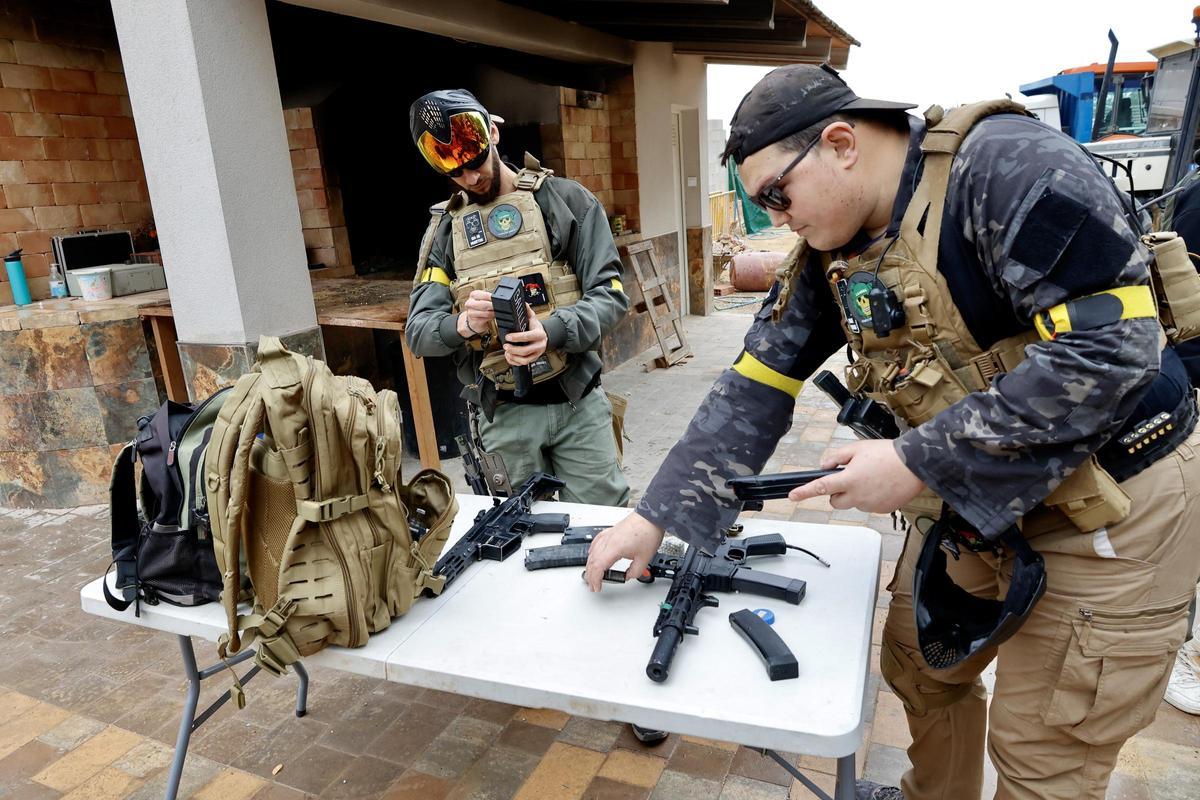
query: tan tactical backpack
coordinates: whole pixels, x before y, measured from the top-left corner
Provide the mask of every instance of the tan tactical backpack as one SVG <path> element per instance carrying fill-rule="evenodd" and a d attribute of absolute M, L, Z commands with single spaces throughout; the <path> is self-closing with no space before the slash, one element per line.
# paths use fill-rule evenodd
<path fill-rule="evenodd" d="M 368 381 L 354 377 L 335 377 L 323 362 L 287 351 L 277 337 L 262 337 L 255 367 L 239 379 L 217 418 L 205 459 L 204 475 L 215 553 L 223 581 L 221 600 L 227 613 L 229 633 L 220 639 L 219 652 L 223 659 L 258 639 L 257 664 L 277 675 L 288 665 L 329 645 L 360 646 L 407 609 L 424 589 L 439 593 L 443 582 L 431 574 L 458 508 L 448 479 L 436 470 L 423 470 L 407 485 L 400 484 L 401 428 L 397 395 L 389 390 L 375 392 Z M 252 587 L 253 614 L 238 615 L 238 602 L 245 599 L 241 565 L 246 565 Z"/>

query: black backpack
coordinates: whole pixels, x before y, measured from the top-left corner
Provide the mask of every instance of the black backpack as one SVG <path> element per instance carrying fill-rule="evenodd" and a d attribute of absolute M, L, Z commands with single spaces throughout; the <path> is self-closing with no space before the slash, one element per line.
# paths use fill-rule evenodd
<path fill-rule="evenodd" d="M 161 601 L 189 607 L 218 600 L 223 585 L 210 536 L 203 473 L 204 454 L 218 413 L 231 387 L 215 393 L 197 406 L 167 401 L 153 415 L 138 419 L 138 436 L 123 448 L 114 465 L 110 487 L 113 562 L 116 566 L 116 588 L 123 592 L 123 600 L 111 594 L 106 580 L 103 591 L 110 606 L 122 611 L 136 601 L 135 612 L 140 614 L 140 603 L 156 604 Z M 141 480 L 135 492 L 135 464 L 139 460 L 142 466 Z"/>

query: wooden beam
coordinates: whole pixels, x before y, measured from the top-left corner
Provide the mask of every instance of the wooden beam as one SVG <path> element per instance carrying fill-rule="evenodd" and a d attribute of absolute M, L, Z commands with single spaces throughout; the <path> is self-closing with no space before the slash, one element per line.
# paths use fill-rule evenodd
<path fill-rule="evenodd" d="M 692 5 L 700 6 L 702 5 L 713 6 L 728 6 L 731 0 L 653 0 L 659 4 Z M 618 3 L 629 2 L 629 0 L 572 0 L 572 2 L 581 3 Z"/>
<path fill-rule="evenodd" d="M 806 46 L 789 45 L 785 42 L 764 42 L 752 45 L 729 44 L 714 42 L 675 42 L 674 49 L 675 54 L 701 55 L 716 63 L 763 64 L 794 63 L 821 63 L 832 60 L 832 38 L 809 35 Z"/>
<path fill-rule="evenodd" d="M 156 350 L 168 399 L 181 403 L 187 403 L 189 399 L 187 384 L 183 374 L 180 354 L 178 349 L 176 329 L 173 318 L 168 316 L 148 316 L 155 342 Z"/>
<path fill-rule="evenodd" d="M 291 4 L 421 31 L 432 34 L 574 62 L 629 66 L 633 61 L 633 44 L 627 40 L 583 26 L 496 0 L 282 0 Z"/>
<path fill-rule="evenodd" d="M 627 0 L 600 7 L 591 3 L 579 5 L 573 2 L 554 2 L 554 12 L 584 25 L 595 25 L 607 28 L 615 24 L 624 27 L 645 27 L 675 29 L 698 28 L 712 28 L 720 30 L 747 29 L 771 30 L 775 21 L 775 0 L 734 0 L 729 6 L 700 6 L 683 11 L 677 5 L 663 4 L 656 2 L 631 2 Z"/>
<path fill-rule="evenodd" d="M 645 38 L 655 31 L 660 36 L 670 41 L 703 42 L 713 42 L 719 45 L 755 45 L 776 43 L 804 47 L 807 30 L 806 21 L 792 18 L 785 19 L 775 18 L 773 29 L 734 28 L 705 28 L 693 27 L 690 21 L 686 21 L 666 30 L 656 28 L 642 27 L 639 20 L 622 20 L 619 24 L 602 26 L 608 32 L 631 39 Z"/>
<path fill-rule="evenodd" d="M 401 335 L 399 339 L 401 346 L 416 434 L 420 462 L 423 468 L 440 469 L 441 465 L 426 375 L 423 360 L 414 356 L 408 345 L 405 337 Z"/>

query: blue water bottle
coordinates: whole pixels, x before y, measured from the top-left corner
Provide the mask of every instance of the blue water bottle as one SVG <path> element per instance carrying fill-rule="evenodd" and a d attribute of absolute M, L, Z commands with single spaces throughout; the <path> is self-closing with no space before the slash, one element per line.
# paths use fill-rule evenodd
<path fill-rule="evenodd" d="M 11 288 L 14 304 L 19 305 L 26 305 L 31 303 L 31 297 L 21 258 L 22 249 L 18 249 L 5 257 L 5 266 Z"/>

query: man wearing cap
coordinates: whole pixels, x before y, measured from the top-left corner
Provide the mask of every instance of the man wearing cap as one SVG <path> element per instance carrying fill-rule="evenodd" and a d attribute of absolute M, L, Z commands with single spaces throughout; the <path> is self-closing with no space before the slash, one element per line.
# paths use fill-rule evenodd
<path fill-rule="evenodd" d="M 602 362 L 597 352 L 601 338 L 625 316 L 629 301 L 621 285 L 622 267 L 601 203 L 579 183 L 552 175 L 527 154 L 525 168 L 518 171 L 500 159 L 497 121 L 468 90 L 442 90 L 423 95 L 409 109 L 413 141 L 428 164 L 460 188 L 449 202 L 419 267 L 406 328 L 407 341 L 416 356 L 453 356 L 467 401 L 480 410 L 478 428 L 484 450 L 502 455 L 512 487 L 537 471 L 548 471 L 566 482 L 562 500 L 616 506 L 626 505 L 630 491 L 618 462 L 609 401 L 599 387 Z M 504 344 L 498 341 L 491 292 L 505 276 L 520 279 L 529 301 L 529 331 L 509 334 Z M 512 366 L 529 366 L 533 387 L 517 397 Z"/>
<path fill-rule="evenodd" d="M 747 191 L 773 218 L 803 237 L 748 331 L 743 353 L 718 381 L 631 514 L 594 541 L 585 578 L 598 592 L 603 571 L 623 556 L 633 560 L 627 575 L 640 574 L 666 530 L 710 551 L 740 510 L 726 479 L 759 473 L 789 427 L 802 381 L 848 342 L 855 356 L 845 375 L 850 390 L 890 409 L 902 432 L 894 439 L 860 441 L 827 453 L 820 466 L 841 471 L 791 491 L 793 501 L 826 494 L 832 507 L 882 513 L 902 510 L 910 533 L 896 571 L 880 657 L 881 672 L 907 709 L 912 767 L 899 788 L 859 782 L 858 800 L 980 797 L 984 743 L 997 769 L 997 798 L 1101 800 L 1122 743 L 1153 719 L 1186 627 L 1187 606 L 1200 561 L 1200 438 L 1195 432 L 1196 400 L 1178 357 L 1163 341 L 1148 272 L 1149 256 L 1115 187 L 1076 144 L 1006 100 L 911 116 L 902 104 L 858 98 L 831 68 L 806 66 L 782 67 L 766 75 L 737 108 L 725 154 L 739 163 Z M 980 673 L 1000 655 L 990 714 Z M 942 541 L 957 548 L 948 567 Z"/>

